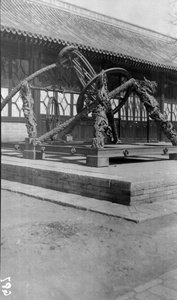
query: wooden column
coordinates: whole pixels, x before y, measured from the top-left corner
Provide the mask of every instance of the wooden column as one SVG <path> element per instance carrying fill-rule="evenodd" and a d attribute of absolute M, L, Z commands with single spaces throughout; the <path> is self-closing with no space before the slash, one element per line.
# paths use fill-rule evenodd
<path fill-rule="evenodd" d="M 165 75 L 163 72 L 160 76 L 160 80 L 158 84 L 159 84 L 159 91 L 160 93 L 158 99 L 159 97 L 158 101 L 159 101 L 160 108 L 162 115 L 164 112 L 164 108 L 165 96 L 165 92 L 164 88 L 165 84 Z M 163 134 L 161 130 L 160 131 L 159 129 L 158 134 L 159 141 L 163 141 Z"/>

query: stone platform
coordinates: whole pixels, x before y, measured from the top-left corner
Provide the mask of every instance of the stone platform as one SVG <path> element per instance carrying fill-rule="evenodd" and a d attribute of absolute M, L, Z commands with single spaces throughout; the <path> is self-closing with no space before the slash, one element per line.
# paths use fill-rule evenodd
<path fill-rule="evenodd" d="M 46 153 L 44 160 L 30 160 L 23 158 L 23 154 L 21 150 L 17 151 L 7 147 L 7 144 L 2 150 L 1 173 L 1 178 L 12 181 L 41 187 L 53 190 L 76 194 L 107 201 L 128 205 L 147 203 L 157 201 L 161 201 L 173 199 L 177 199 L 177 161 L 169 160 L 169 154 L 151 155 L 113 158 L 109 160 L 109 166 L 104 168 L 91 167 L 86 164 L 86 157 L 78 154 L 72 155 L 65 153 Z"/>
<path fill-rule="evenodd" d="M 79 143 L 65 144 L 61 144 L 60 142 L 54 141 L 48 143 L 44 143 L 41 145 L 37 145 L 34 149 L 34 146 L 30 144 L 28 139 L 26 139 L 25 146 L 23 153 L 23 158 L 34 159 L 44 159 L 46 153 L 65 153 L 73 155 L 82 155 L 86 157 L 86 165 L 93 167 L 108 167 L 111 158 L 126 157 L 130 157 L 140 155 L 156 155 L 169 154 L 170 159 L 177 159 L 177 147 L 172 146 L 170 143 L 164 143 L 132 144 L 108 144 L 103 148 L 92 148 L 90 144 Z"/>

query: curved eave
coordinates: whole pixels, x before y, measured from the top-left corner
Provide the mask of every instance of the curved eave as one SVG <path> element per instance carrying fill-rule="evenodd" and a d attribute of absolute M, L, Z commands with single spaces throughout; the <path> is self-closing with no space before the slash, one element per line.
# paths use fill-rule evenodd
<path fill-rule="evenodd" d="M 73 45 L 77 47 L 81 50 L 87 51 L 98 54 L 102 54 L 111 57 L 120 59 L 122 62 L 131 64 L 136 65 L 141 65 L 146 66 L 146 68 L 157 70 L 158 69 L 169 71 L 177 71 L 177 67 L 172 66 L 158 63 L 152 62 L 148 60 L 139 59 L 139 58 L 123 54 L 118 52 L 114 52 L 108 51 L 104 49 L 99 49 L 97 48 L 84 45 L 70 42 L 44 35 L 38 34 L 33 33 L 12 28 L 2 25 L 1 26 L 1 32 L 20 36 L 26 37 L 35 41 L 35 43 L 47 42 L 51 44 L 53 43 L 56 44 L 65 46 L 69 45 Z"/>

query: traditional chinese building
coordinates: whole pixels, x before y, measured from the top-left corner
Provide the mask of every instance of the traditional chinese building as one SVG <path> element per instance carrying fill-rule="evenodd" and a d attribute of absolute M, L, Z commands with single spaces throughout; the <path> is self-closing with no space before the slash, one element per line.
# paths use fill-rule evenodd
<path fill-rule="evenodd" d="M 1 43 L 2 47 L 1 54 L 1 101 L 5 98 L 11 89 L 29 75 L 45 66 L 56 62 L 59 51 L 66 45 L 75 45 L 92 65 L 96 72 L 113 67 L 125 68 L 136 80 L 141 80 L 145 77 L 150 80 L 156 81 L 158 85 L 157 96 L 162 113 L 164 111 L 177 129 L 177 61 L 176 40 L 153 31 L 149 30 L 72 5 L 56 0 L 1 0 Z M 49 99 L 54 96 L 59 105 L 59 121 L 62 122 L 76 114 L 76 104 L 80 89 L 71 73 L 61 78 L 59 74 L 50 72 L 44 76 L 37 77 L 31 82 L 35 113 L 37 117 L 38 129 L 38 135 L 45 133 L 47 129 L 46 122 L 46 116 Z M 131 94 L 127 103 L 122 108 L 120 113 L 115 115 L 116 123 L 122 142 L 130 143 L 134 142 L 161 141 L 165 139 L 163 135 L 158 129 L 153 121 L 149 120 L 145 109 L 136 95 Z M 17 141 L 24 140 L 27 135 L 22 107 L 22 101 L 18 92 L 2 110 L 2 141 Z M 73 138 L 78 141 L 89 140 L 93 135 L 92 118 L 82 119 L 72 132 Z M 125 79 L 120 75 L 112 75 L 109 85 L 112 89 L 119 85 Z M 57 80 L 57 86 L 61 86 L 64 92 L 52 88 Z M 117 105 L 119 100 L 115 98 L 112 102 L 113 107 Z"/>

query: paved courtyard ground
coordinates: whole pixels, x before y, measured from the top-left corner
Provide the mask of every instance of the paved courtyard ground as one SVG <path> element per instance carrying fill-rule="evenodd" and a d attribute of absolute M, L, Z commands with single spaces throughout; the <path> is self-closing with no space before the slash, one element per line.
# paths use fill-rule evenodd
<path fill-rule="evenodd" d="M 118 218 L 62 206 L 16 193 L 2 190 L 1 197 L 1 278 L 11 277 L 11 295 L 5 298 L 19 300 L 48 300 L 52 299 L 63 300 L 115 300 L 128 293 L 123 299 L 173 300 L 177 299 L 175 292 L 156 295 L 159 287 L 152 289 L 151 298 L 145 292 L 141 294 L 135 294 L 135 289 L 149 282 L 161 283 L 159 277 L 168 272 L 174 272 L 169 274 L 177 275 L 174 270 L 177 269 L 177 214 L 173 214 L 140 223 L 136 223 Z M 173 286 L 177 280 L 177 277 L 173 277 Z M 139 291 L 144 291 L 141 287 Z"/>

